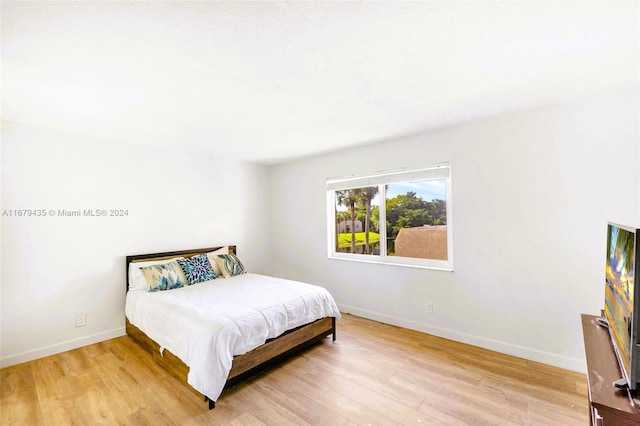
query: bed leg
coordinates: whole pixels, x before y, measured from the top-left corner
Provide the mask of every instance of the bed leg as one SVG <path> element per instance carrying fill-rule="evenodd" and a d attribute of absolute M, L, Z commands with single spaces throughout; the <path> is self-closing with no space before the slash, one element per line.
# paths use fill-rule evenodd
<path fill-rule="evenodd" d="M 204 398 L 206 403 L 207 401 L 208 403 L 209 410 L 213 410 L 215 407 L 215 401 L 211 400 L 207 397 L 205 396 Z"/>
<path fill-rule="evenodd" d="M 336 342 L 336 319 L 334 316 L 332 319 L 332 341 Z"/>

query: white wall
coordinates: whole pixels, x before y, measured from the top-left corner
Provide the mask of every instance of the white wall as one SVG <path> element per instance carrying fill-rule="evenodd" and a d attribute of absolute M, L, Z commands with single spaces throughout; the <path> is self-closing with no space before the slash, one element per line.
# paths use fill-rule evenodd
<path fill-rule="evenodd" d="M 3 121 L 2 136 L 2 209 L 128 209 L 128 217 L 2 217 L 1 306 L 0 366 L 10 365 L 124 334 L 125 256 L 131 254 L 203 247 L 226 244 L 237 244 L 240 257 L 250 271 L 270 273 L 270 263 L 267 255 L 270 194 L 268 185 L 269 171 L 267 167 L 213 156 L 180 153 L 179 149 L 168 150 L 119 146 L 95 137 L 90 138 L 41 130 Z M 86 313 L 87 326 L 75 328 L 75 314 Z"/>
<path fill-rule="evenodd" d="M 633 224 L 640 217 L 639 170 L 638 91 L 622 91 L 575 102 L 487 118 L 417 136 L 343 151 L 272 167 L 271 173 L 274 275 L 321 284 L 330 290 L 344 311 L 579 371 L 585 370 L 580 313 L 598 313 L 603 304 L 606 221 L 610 220 Z M 414 269 L 327 259 L 325 178 L 450 160 L 452 167 L 454 246 L 454 272 Z M 433 302 L 434 314 L 425 313 L 425 301 Z"/>

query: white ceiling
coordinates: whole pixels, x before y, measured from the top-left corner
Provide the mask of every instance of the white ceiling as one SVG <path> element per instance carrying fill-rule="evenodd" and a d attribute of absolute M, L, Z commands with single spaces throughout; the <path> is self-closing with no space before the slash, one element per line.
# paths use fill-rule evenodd
<path fill-rule="evenodd" d="M 391 139 L 481 116 L 557 102 L 605 90 L 639 86 L 640 26 L 639 2 L 539 1 L 315 2 L 1 2 L 2 119 L 91 135 L 87 143 L 106 141 L 174 146 L 196 151 L 208 151 L 269 164 L 349 146 Z"/>

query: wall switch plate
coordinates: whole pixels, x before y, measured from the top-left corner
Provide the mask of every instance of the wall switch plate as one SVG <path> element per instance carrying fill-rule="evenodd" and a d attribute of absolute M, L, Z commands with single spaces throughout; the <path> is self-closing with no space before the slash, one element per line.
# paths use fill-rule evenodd
<path fill-rule="evenodd" d="M 78 314 L 80 315 L 76 315 L 76 327 L 81 327 L 86 325 L 86 314 Z"/>
<path fill-rule="evenodd" d="M 432 314 L 433 314 L 433 303 L 431 302 L 426 302 L 426 304 L 425 309 L 427 313 Z"/>

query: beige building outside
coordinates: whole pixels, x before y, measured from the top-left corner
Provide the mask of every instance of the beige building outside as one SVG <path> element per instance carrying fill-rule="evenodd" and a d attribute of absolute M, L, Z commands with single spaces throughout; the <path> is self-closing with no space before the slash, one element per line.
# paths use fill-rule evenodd
<path fill-rule="evenodd" d="M 426 225 L 421 227 L 405 228 L 400 230 L 395 240 L 395 256 L 419 258 L 439 260 L 447 260 L 447 225 L 432 226 Z"/>

